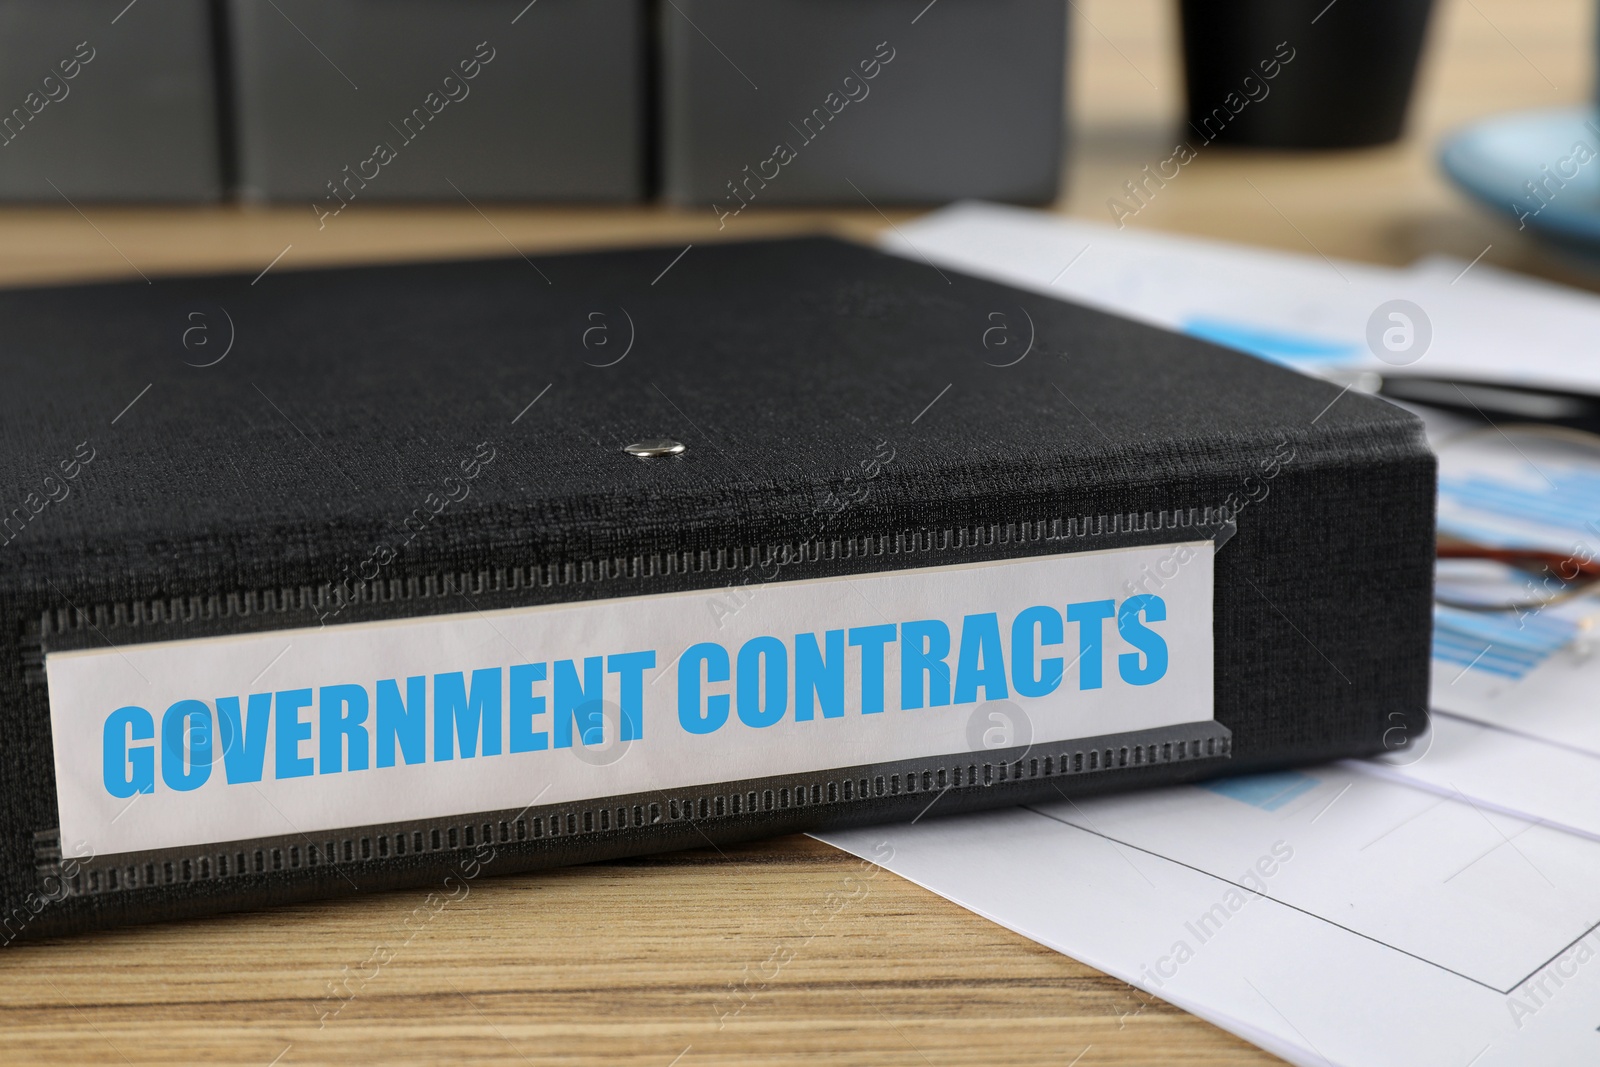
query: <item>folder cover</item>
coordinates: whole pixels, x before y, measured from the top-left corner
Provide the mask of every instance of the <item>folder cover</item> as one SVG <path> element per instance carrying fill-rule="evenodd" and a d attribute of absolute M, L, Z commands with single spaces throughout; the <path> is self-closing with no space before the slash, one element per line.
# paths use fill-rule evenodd
<path fill-rule="evenodd" d="M 1382 751 L 1420 730 L 1428 691 L 1435 465 L 1415 418 L 1398 408 L 1204 342 L 829 238 L 484 260 L 5 291 L 0 614 L 8 628 L 0 671 L 1 941 L 499 873 L 869 821 L 897 820 Z"/>

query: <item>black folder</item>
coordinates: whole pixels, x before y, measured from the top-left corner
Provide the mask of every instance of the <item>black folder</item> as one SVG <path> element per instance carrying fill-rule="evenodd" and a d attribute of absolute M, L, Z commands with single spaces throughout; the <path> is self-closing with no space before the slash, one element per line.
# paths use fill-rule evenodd
<path fill-rule="evenodd" d="M 1397 407 L 1204 342 L 829 238 L 808 238 L 474 261 L 252 273 L 1 293 L 0 612 L 10 635 L 0 655 L 1 940 L 405 886 L 453 886 L 480 876 L 855 823 L 900 820 L 1378 752 L 1420 732 L 1428 694 L 1435 466 L 1417 420 Z"/>

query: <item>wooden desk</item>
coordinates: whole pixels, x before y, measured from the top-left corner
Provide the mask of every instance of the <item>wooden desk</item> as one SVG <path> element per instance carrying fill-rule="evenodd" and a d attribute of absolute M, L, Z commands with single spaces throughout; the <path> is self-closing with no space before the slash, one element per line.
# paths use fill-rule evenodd
<path fill-rule="evenodd" d="M 401 925 L 426 896 L 420 891 L 8 948 L 0 958 L 0 1061 L 165 1063 L 202 1060 L 257 1065 L 380 1061 L 622 1065 L 783 1064 L 1252 1064 L 1278 1061 L 1221 1031 L 1072 960 L 1043 949 L 882 871 L 864 895 L 828 918 L 828 897 L 861 868 L 856 860 L 800 837 L 767 843 L 480 882 L 411 936 Z M 1394 264 L 1434 250 L 1486 261 L 1590 284 L 1515 231 L 1472 208 L 1435 175 L 1431 158 L 1439 132 L 1480 113 L 1582 100 L 1589 94 L 1591 38 L 1587 0 L 1445 0 L 1434 25 L 1409 139 L 1398 146 L 1332 155 L 1205 152 L 1129 223 Z M 309 207 L 117 209 L 87 204 L 0 209 L 0 284 L 223 268 L 257 271 L 283 252 L 280 267 L 404 257 L 499 254 L 647 240 L 685 243 L 820 228 L 871 238 L 888 224 L 875 210 L 747 213 L 720 236 L 711 212 L 450 205 L 409 209 L 358 203 L 320 232 Z M 1180 103 L 1173 7 L 1162 0 L 1076 0 L 1073 94 L 1077 138 L 1062 212 L 1110 220 L 1106 202 L 1141 166 L 1168 156 Z M 794 958 L 774 975 L 768 960 L 783 946 Z"/>

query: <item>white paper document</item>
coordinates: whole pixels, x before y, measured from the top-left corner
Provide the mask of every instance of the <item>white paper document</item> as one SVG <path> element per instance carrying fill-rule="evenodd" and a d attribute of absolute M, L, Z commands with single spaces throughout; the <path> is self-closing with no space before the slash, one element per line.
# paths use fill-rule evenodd
<path fill-rule="evenodd" d="M 1399 759 L 1354 760 L 1344 765 L 1352 770 L 1394 780 L 1452 798 L 1469 800 L 1482 808 L 1522 816 L 1562 830 L 1600 841 L 1600 755 L 1555 743 L 1529 732 L 1514 732 L 1435 711 L 1428 733 L 1416 748 Z"/>
<path fill-rule="evenodd" d="M 1134 794 L 826 834 L 822 839 L 882 865 L 994 921 L 1162 997 L 1300 1065 L 1417 1067 L 1600 1063 L 1600 842 L 1336 765 Z"/>
<path fill-rule="evenodd" d="M 937 211 L 890 232 L 883 247 L 908 258 L 951 268 L 1184 332 L 1308 370 L 1397 370 L 1394 359 L 1378 360 L 1368 342 L 1374 314 L 1391 301 L 1406 299 L 1421 309 L 1426 320 L 1413 323 L 1421 355 L 1402 370 L 1419 374 L 1600 390 L 1600 297 L 1535 281 L 1497 285 L 1501 271 L 1462 263 L 1452 276 L 1449 261 L 1426 260 L 1410 271 L 1324 258 L 1308 245 L 1302 255 L 1095 223 L 1014 207 L 968 202 Z M 1379 339 L 1391 320 L 1379 313 Z"/>
<path fill-rule="evenodd" d="M 1529 604 L 1527 575 L 1475 562 L 1457 564 L 1435 622 L 1431 730 L 1422 740 L 1382 759 L 969 816 L 824 836 L 998 922 L 1190 1010 L 1300 1065 L 1460 1067 L 1600 1063 L 1600 596 L 1565 593 Z M 1600 391 L 1600 297 L 1442 257 L 1399 270 L 1110 227 L 1010 208 L 970 204 L 939 211 L 899 230 L 884 242 L 895 252 L 1207 338 L 1315 374 L 1397 370 L 1373 353 L 1373 314 L 1391 300 L 1412 300 L 1427 316 L 1428 348 L 1405 372 Z M 1469 543 L 1600 559 L 1600 450 L 1559 434 L 1488 431 L 1461 437 L 1462 425 L 1441 421 L 1440 532 Z"/>
<path fill-rule="evenodd" d="M 1441 533 L 1489 546 L 1539 549 L 1552 553 L 1554 573 L 1542 566 L 1521 572 L 1463 561 L 1442 561 L 1438 588 L 1441 599 L 1474 596 L 1476 568 L 1485 568 L 1480 592 L 1487 602 L 1517 603 L 1515 610 L 1475 610 L 1449 605 L 1436 608 L 1431 703 L 1435 713 L 1431 736 L 1402 757 L 1366 766 L 1426 788 L 1472 797 L 1476 802 L 1600 838 L 1600 718 L 1595 703 L 1600 685 L 1600 597 L 1564 587 L 1558 579 L 1581 563 L 1600 559 L 1600 448 L 1578 436 L 1507 428 L 1476 433 L 1440 445 L 1439 526 Z"/>

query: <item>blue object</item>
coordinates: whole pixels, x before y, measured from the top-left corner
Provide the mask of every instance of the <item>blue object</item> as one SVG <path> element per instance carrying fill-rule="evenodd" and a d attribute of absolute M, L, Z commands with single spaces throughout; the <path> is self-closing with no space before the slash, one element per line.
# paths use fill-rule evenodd
<path fill-rule="evenodd" d="M 1600 114 L 1592 105 L 1522 112 L 1491 118 L 1466 127 L 1449 136 L 1440 147 L 1440 164 L 1447 175 L 1464 191 L 1484 205 L 1517 221 L 1519 227 L 1592 252 L 1600 252 Z"/>
<path fill-rule="evenodd" d="M 1347 360 L 1360 354 L 1363 348 L 1360 344 L 1258 326 L 1252 323 L 1198 316 L 1183 322 L 1183 331 L 1193 337 L 1241 350 L 1266 360 L 1297 366 L 1313 363 Z"/>
<path fill-rule="evenodd" d="M 1574 640 L 1579 630 L 1578 624 L 1567 619 L 1530 613 L 1470 611 L 1436 604 L 1432 655 L 1434 659 L 1492 675 L 1519 680 Z"/>
<path fill-rule="evenodd" d="M 1269 812 L 1276 811 L 1316 786 L 1320 780 L 1296 770 L 1219 779 L 1203 784 L 1201 788 L 1242 802 Z"/>

